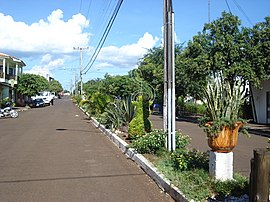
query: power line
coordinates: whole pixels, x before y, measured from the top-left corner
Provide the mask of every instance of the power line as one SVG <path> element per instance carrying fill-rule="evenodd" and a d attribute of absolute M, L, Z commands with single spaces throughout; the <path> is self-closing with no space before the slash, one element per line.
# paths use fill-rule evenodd
<path fill-rule="evenodd" d="M 230 13 L 231 15 L 232 13 L 230 7 L 227 0 L 225 0 L 227 6 Z"/>
<path fill-rule="evenodd" d="M 90 69 L 94 63 L 97 57 L 100 52 L 101 48 L 102 48 L 109 33 L 117 15 L 123 2 L 123 0 L 119 0 L 113 13 L 113 14 L 110 19 L 102 36 L 92 56 L 86 66 L 83 69 L 85 75 Z"/>
<path fill-rule="evenodd" d="M 81 13 L 82 1 L 82 0 L 80 2 L 79 13 Z"/>
<path fill-rule="evenodd" d="M 93 13 L 97 13 L 97 15 L 93 15 L 93 17 L 91 17 L 91 27 L 93 27 L 95 32 L 96 33 L 91 36 L 91 42 L 90 40 L 89 46 L 95 47 L 97 46 L 93 44 L 97 44 L 96 41 L 98 41 L 97 36 L 100 36 L 102 32 L 102 30 L 104 30 L 106 26 L 106 24 L 105 22 L 109 20 L 109 17 L 107 19 L 106 16 L 111 16 L 109 15 L 110 11 L 112 13 L 110 8 L 112 4 L 112 0 L 108 1 L 109 0 L 105 0 L 105 1 L 108 4 L 104 5 L 104 2 L 104 1 L 98 1 L 100 2 L 98 3 L 103 2 L 103 3 L 99 4 L 99 8 L 95 7 L 95 9 L 91 11 L 92 15 Z M 90 10 L 89 11 L 90 13 Z"/>
<path fill-rule="evenodd" d="M 253 25 L 253 23 L 252 22 L 245 12 L 242 8 L 236 1 L 237 0 L 233 0 L 234 3 L 237 7 L 242 13 L 250 24 L 252 27 Z"/>

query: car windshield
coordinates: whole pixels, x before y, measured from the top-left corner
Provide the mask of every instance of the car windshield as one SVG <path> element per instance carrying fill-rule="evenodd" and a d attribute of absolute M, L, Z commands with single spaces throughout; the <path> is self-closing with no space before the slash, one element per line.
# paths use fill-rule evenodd
<path fill-rule="evenodd" d="M 50 94 L 47 92 L 39 92 L 38 95 L 41 96 L 48 96 Z"/>

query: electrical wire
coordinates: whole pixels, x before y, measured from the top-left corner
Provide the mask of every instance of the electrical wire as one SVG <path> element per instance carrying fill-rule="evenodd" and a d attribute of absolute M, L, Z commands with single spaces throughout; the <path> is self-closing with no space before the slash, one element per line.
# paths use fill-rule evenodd
<path fill-rule="evenodd" d="M 232 13 L 230 7 L 227 0 L 225 0 L 227 6 L 230 13 L 231 15 Z"/>
<path fill-rule="evenodd" d="M 253 25 L 253 23 L 252 22 L 245 12 L 242 8 L 237 2 L 236 0 L 233 0 L 234 3 L 237 7 L 242 13 L 250 24 L 252 27 Z"/>
<path fill-rule="evenodd" d="M 91 68 L 95 61 L 97 57 L 100 52 L 101 48 L 102 48 L 109 33 L 117 15 L 123 2 L 123 0 L 119 0 L 110 19 L 102 36 L 92 56 L 86 66 L 82 69 L 83 74 L 86 74 Z"/>
<path fill-rule="evenodd" d="M 109 4 L 108 1 L 109 0 L 105 0 L 107 4 L 106 6 L 101 6 L 102 10 L 99 10 L 96 8 L 94 9 L 98 10 L 98 14 L 99 15 L 95 15 L 92 19 L 91 17 L 91 22 L 93 22 L 94 23 L 90 26 L 95 28 L 95 33 L 96 34 L 92 35 L 91 40 L 89 44 L 90 47 L 95 47 L 94 43 L 95 44 L 97 44 L 98 39 L 97 36 L 100 36 L 102 32 L 102 30 L 104 30 L 106 26 L 106 23 L 104 22 L 108 22 L 109 18 L 109 17 L 106 18 L 106 16 L 109 16 L 111 15 L 112 11 L 110 8 L 112 4 L 112 0 L 109 1 Z M 93 12 L 94 14 L 94 10 Z"/>
<path fill-rule="evenodd" d="M 82 0 L 80 2 L 79 13 L 81 13 L 82 4 Z"/>

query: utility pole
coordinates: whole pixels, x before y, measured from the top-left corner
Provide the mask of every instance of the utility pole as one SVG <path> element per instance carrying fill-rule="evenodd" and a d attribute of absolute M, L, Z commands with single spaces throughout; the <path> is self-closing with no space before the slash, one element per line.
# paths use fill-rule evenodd
<path fill-rule="evenodd" d="M 163 116 L 163 120 L 164 132 L 167 132 L 166 146 L 169 151 L 174 151 L 176 146 L 175 141 L 175 62 L 174 27 L 174 14 L 172 4 L 172 0 L 164 0 L 164 95 Z"/>
<path fill-rule="evenodd" d="M 73 47 L 74 50 L 79 50 L 80 52 L 80 94 L 81 96 L 83 92 L 83 88 L 82 73 L 82 67 L 83 69 L 82 61 L 82 57 L 83 55 L 82 54 L 83 50 L 87 50 L 89 47 L 84 48 L 80 47 Z"/>

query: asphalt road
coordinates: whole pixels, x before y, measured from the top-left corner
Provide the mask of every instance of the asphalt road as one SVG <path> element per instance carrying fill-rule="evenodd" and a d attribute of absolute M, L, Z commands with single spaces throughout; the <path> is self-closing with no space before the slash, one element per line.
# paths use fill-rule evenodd
<path fill-rule="evenodd" d="M 268 138 L 253 134 L 250 133 L 250 137 L 240 134 L 238 140 L 238 145 L 233 149 L 234 155 L 234 172 L 236 172 L 249 177 L 250 171 L 250 161 L 253 156 L 253 150 L 257 148 L 265 148 L 270 145 L 266 142 L 268 142 Z M 189 135 L 192 139 L 191 141 L 190 148 L 194 148 L 201 151 L 206 151 L 210 150 L 207 143 L 206 135 L 203 131 L 198 125 L 198 124 L 186 121 L 181 121 L 177 120 L 176 123 L 176 129 L 181 131 L 185 134 Z M 153 128 L 162 129 L 163 127 L 163 121 L 161 116 L 157 115 L 150 115 L 150 119 L 153 125 Z"/>
<path fill-rule="evenodd" d="M 55 105 L 42 108 L 30 109 L 20 113 L 19 118 L 15 119 L 8 118 L 0 119 L 0 202 L 87 202 L 127 202 L 157 201 L 162 202 L 169 201 L 173 201 L 168 195 L 162 192 L 159 188 L 135 163 L 128 159 L 107 138 L 86 119 L 81 111 L 68 99 L 60 99 L 53 104 Z"/>

